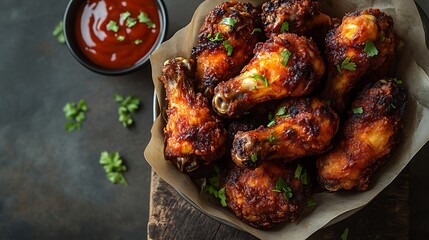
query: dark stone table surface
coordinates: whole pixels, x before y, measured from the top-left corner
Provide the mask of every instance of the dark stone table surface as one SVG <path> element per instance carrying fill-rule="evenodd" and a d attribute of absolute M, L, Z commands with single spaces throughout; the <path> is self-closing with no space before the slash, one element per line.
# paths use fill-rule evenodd
<path fill-rule="evenodd" d="M 146 239 L 149 212 L 150 167 L 143 158 L 143 151 L 150 138 L 150 130 L 152 123 L 152 98 L 153 88 L 150 64 L 146 64 L 141 70 L 127 76 L 109 77 L 96 74 L 83 67 L 71 56 L 65 45 L 59 44 L 52 36 L 52 30 L 62 17 L 68 0 L 25 1 L 21 0 L 0 0 L 0 222 L 0 239 Z M 411 229 L 422 236 L 428 236 L 429 216 L 429 198 L 427 191 L 429 184 L 427 180 L 429 149 L 427 145 L 409 165 Z M 193 12 L 202 0 L 165 0 L 168 16 L 168 26 L 167 39 L 189 22 Z M 125 174 L 129 186 L 113 185 L 108 181 L 98 161 L 101 151 L 119 151 L 129 169 Z M 134 115 L 136 124 L 127 130 L 117 120 L 117 104 L 113 99 L 114 94 L 133 95 L 142 99 L 141 109 Z M 80 131 L 68 133 L 63 129 L 66 122 L 62 109 L 67 102 L 76 102 L 80 99 L 86 99 L 89 111 Z"/>

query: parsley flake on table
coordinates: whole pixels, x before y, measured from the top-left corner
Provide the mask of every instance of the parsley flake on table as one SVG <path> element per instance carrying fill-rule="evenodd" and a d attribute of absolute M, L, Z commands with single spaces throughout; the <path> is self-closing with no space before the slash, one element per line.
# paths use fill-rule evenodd
<path fill-rule="evenodd" d="M 128 185 L 128 184 L 123 174 L 127 169 L 122 160 L 118 152 L 114 152 L 110 154 L 106 151 L 105 151 L 101 153 L 100 157 L 99 162 L 103 167 L 106 173 L 108 180 L 114 184 L 120 183 L 118 184 Z"/>
<path fill-rule="evenodd" d="M 291 53 L 288 49 L 284 49 L 280 55 L 280 56 L 282 59 L 282 61 L 281 62 L 283 66 L 287 66 L 289 59 L 291 55 Z"/>
<path fill-rule="evenodd" d="M 293 197 L 292 189 L 288 186 L 287 185 L 285 181 L 284 181 L 282 177 L 279 177 L 278 181 L 276 183 L 275 189 L 274 189 L 271 191 L 278 192 L 282 192 L 284 193 L 284 197 L 287 201 L 288 200 Z"/>
<path fill-rule="evenodd" d="M 228 42 L 230 41 L 227 40 L 223 41 L 223 45 L 227 51 L 227 56 L 231 56 L 233 51 L 233 46 Z"/>
<path fill-rule="evenodd" d="M 352 109 L 352 112 L 355 114 L 362 114 L 363 112 L 363 108 L 362 107 L 359 107 Z"/>
<path fill-rule="evenodd" d="M 222 33 L 218 32 L 216 32 L 214 37 L 213 38 L 212 34 L 208 34 L 207 37 L 211 42 L 223 41 L 224 39 L 224 35 L 223 37 Z"/>
<path fill-rule="evenodd" d="M 155 28 L 156 26 L 156 24 L 152 22 L 152 20 L 148 17 L 147 13 L 143 12 L 140 12 L 138 16 L 139 22 L 140 23 L 144 23 L 146 24 L 148 28 Z"/>
<path fill-rule="evenodd" d="M 228 26 L 234 27 L 237 22 L 238 21 L 234 19 L 229 17 L 226 17 L 225 19 L 224 17 L 220 23 L 226 25 L 230 25 Z"/>
<path fill-rule="evenodd" d="M 106 29 L 109 31 L 118 32 L 119 28 L 116 22 L 112 20 L 110 20 L 106 26 Z"/>
<path fill-rule="evenodd" d="M 81 129 L 81 124 L 85 119 L 85 113 L 88 109 L 85 100 L 81 99 L 77 104 L 73 102 L 70 102 L 66 104 L 63 108 L 63 113 L 64 111 L 65 117 L 70 121 L 66 123 L 65 128 L 67 132 L 70 132 Z"/>
<path fill-rule="evenodd" d="M 280 29 L 280 33 L 286 32 L 289 31 L 289 24 L 286 20 L 285 22 L 283 22 Z"/>
<path fill-rule="evenodd" d="M 137 110 L 138 110 L 140 104 L 140 100 L 139 99 L 132 96 L 130 96 L 124 97 L 118 94 L 114 96 L 115 101 L 121 105 L 118 109 L 119 121 L 120 122 L 122 123 L 124 127 L 126 127 L 130 126 L 133 122 L 131 115 L 132 114 Z"/>
<path fill-rule="evenodd" d="M 267 87 L 269 86 L 268 81 L 265 76 L 258 74 L 253 75 L 252 77 L 255 81 L 259 79 L 260 80 L 263 82 L 266 87 Z"/>
<path fill-rule="evenodd" d="M 351 71 L 355 71 L 356 69 L 356 64 L 353 62 L 351 62 L 351 58 L 349 57 L 348 57 L 340 64 L 342 65 L 337 64 L 336 67 L 337 67 L 337 71 L 341 74 L 342 74 L 342 70 L 345 69 Z"/>
<path fill-rule="evenodd" d="M 378 55 L 378 51 L 375 45 L 372 41 L 366 41 L 365 45 L 364 50 L 370 58 L 371 57 Z"/>
<path fill-rule="evenodd" d="M 63 21 L 59 21 L 55 27 L 52 33 L 52 34 L 56 39 L 59 43 L 63 44 L 65 43 L 65 39 L 63 31 Z"/>

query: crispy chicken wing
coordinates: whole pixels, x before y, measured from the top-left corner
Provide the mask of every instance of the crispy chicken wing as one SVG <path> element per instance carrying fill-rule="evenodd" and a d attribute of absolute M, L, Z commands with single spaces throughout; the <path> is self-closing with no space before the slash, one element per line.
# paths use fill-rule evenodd
<path fill-rule="evenodd" d="M 197 46 L 193 48 L 192 54 L 196 59 L 196 74 L 197 90 L 201 92 L 211 100 L 214 88 L 219 82 L 224 81 L 238 74 L 245 64 L 247 64 L 253 55 L 252 51 L 257 42 L 261 40 L 264 34 L 253 30 L 260 28 L 260 23 L 257 10 L 249 3 L 244 3 L 233 1 L 226 2 L 214 8 L 207 16 L 199 32 Z"/>
<path fill-rule="evenodd" d="M 331 18 L 327 15 L 320 12 L 320 3 L 309 0 L 272 0 L 263 4 L 262 7 L 261 19 L 264 26 L 264 31 L 267 37 L 271 37 L 284 32 L 295 33 L 299 35 L 307 35 L 314 27 L 322 25 L 332 25 Z"/>
<path fill-rule="evenodd" d="M 308 196 L 307 188 L 300 179 L 294 177 L 295 169 L 289 166 L 284 166 L 277 162 L 265 162 L 260 166 L 254 170 L 235 166 L 230 170 L 226 179 L 225 190 L 227 196 L 226 201 L 228 206 L 235 214 L 239 218 L 250 225 L 257 228 L 268 228 L 272 227 L 274 223 L 284 222 L 285 221 L 296 222 L 306 203 Z"/>
<path fill-rule="evenodd" d="M 250 131 L 237 133 L 233 142 L 232 159 L 238 166 L 254 167 L 258 165 L 263 161 L 282 158 L 282 159 L 293 160 L 301 157 L 314 155 L 325 151 L 330 144 L 333 137 L 337 131 L 339 123 L 336 113 L 331 110 L 326 103 L 321 101 L 316 98 L 292 98 L 283 102 L 279 107 L 272 121 L 267 128 L 262 126 L 257 129 Z"/>
<path fill-rule="evenodd" d="M 192 71 L 192 61 L 181 58 L 176 58 L 168 60 L 164 63 L 160 80 L 164 85 L 168 103 L 167 114 L 168 118 L 166 126 L 164 129 L 165 139 L 165 158 L 175 163 L 178 169 L 183 172 L 190 172 L 198 168 L 201 163 L 207 164 L 223 156 L 227 135 L 226 131 L 223 127 L 222 123 L 211 111 L 207 100 L 201 93 L 195 94 L 192 85 L 193 74 Z"/>
<path fill-rule="evenodd" d="M 317 48 L 312 41 L 304 37 L 299 37 L 295 34 L 289 34 L 287 33 L 272 37 L 264 43 L 258 43 L 255 49 L 255 55 L 252 59 L 249 64 L 244 67 L 241 74 L 225 82 L 220 83 L 216 88 L 212 103 L 215 110 L 221 115 L 231 117 L 236 117 L 240 116 L 258 103 L 274 99 L 278 99 L 289 96 L 301 96 L 309 94 L 319 82 L 325 70 L 325 66 Z"/>
<path fill-rule="evenodd" d="M 385 75 L 388 68 L 392 60 L 399 41 L 393 30 L 393 21 L 391 17 L 377 9 L 369 9 L 348 14 L 343 19 L 341 25 L 329 32 L 326 38 L 326 53 L 328 60 L 328 80 L 321 94 L 324 99 L 329 100 L 332 104 L 333 109 L 340 113 L 344 110 L 348 102 L 347 96 L 351 89 L 355 87 L 361 77 L 367 74 L 376 74 L 380 77 Z"/>
<path fill-rule="evenodd" d="M 362 91 L 352 105 L 353 112 L 345 124 L 343 136 L 341 137 L 339 145 L 326 155 L 321 157 L 317 160 L 317 164 L 320 184 L 327 189 L 331 191 L 336 191 L 342 188 L 347 189 L 355 188 L 359 190 L 366 190 L 372 175 L 380 166 L 398 143 L 402 126 L 402 122 L 401 118 L 407 101 L 406 91 L 404 87 L 400 85 L 393 80 L 381 80 L 370 86 L 369 86 Z"/>

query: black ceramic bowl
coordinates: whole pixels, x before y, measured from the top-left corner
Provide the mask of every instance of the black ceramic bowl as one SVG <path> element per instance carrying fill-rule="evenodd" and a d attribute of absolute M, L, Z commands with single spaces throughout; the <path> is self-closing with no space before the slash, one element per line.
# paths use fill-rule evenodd
<path fill-rule="evenodd" d="M 147 54 L 144 56 L 133 65 L 129 67 L 120 69 L 111 69 L 100 66 L 94 63 L 88 58 L 84 54 L 80 48 L 77 41 L 75 31 L 75 25 L 76 17 L 78 17 L 78 11 L 82 4 L 86 4 L 84 0 L 71 0 L 68 5 L 66 9 L 63 21 L 63 31 L 67 46 L 71 53 L 82 65 L 91 70 L 97 73 L 107 75 L 121 75 L 129 73 L 134 71 L 140 68 L 148 61 L 151 54 L 155 49 L 159 47 L 163 40 L 167 29 L 167 18 L 165 8 L 162 0 L 156 0 L 160 24 L 159 34 L 154 44 Z"/>

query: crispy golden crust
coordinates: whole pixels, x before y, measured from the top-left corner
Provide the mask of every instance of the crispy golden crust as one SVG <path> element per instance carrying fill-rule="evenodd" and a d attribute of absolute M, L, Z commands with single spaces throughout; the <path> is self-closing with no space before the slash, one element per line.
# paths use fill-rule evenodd
<path fill-rule="evenodd" d="M 362 76 L 369 75 L 385 76 L 388 68 L 392 60 L 399 41 L 393 30 L 393 21 L 391 17 L 377 9 L 369 9 L 348 14 L 342 19 L 342 24 L 329 32 L 326 38 L 326 54 L 328 61 L 328 80 L 322 92 L 322 98 L 331 101 L 331 106 L 340 114 L 348 104 L 348 94 L 357 84 Z M 367 40 L 373 42 L 378 51 L 377 55 L 371 57 L 364 51 Z M 347 57 L 356 65 L 356 70 L 341 69 L 340 66 Z"/>
<path fill-rule="evenodd" d="M 271 37 L 284 32 L 294 33 L 300 35 L 307 35 L 315 26 L 324 25 L 331 25 L 332 23 L 330 17 L 320 12 L 320 3 L 309 0 L 272 0 L 263 4 L 262 7 L 261 19 L 264 26 L 264 31 L 267 37 Z M 283 23 L 288 25 L 288 30 L 281 32 Z"/>
<path fill-rule="evenodd" d="M 305 188 L 299 179 L 294 178 L 294 168 L 283 166 L 276 162 L 264 162 L 261 166 L 253 170 L 236 166 L 230 170 L 226 179 L 225 187 L 228 207 L 242 220 L 252 226 L 258 228 L 268 228 L 272 227 L 274 223 L 278 223 L 286 221 L 296 222 L 307 200 L 307 196 Z M 284 192 L 277 192 L 273 191 L 276 187 L 276 181 L 281 177 L 292 190 L 292 196 L 288 201 L 284 196 Z"/>
<path fill-rule="evenodd" d="M 162 71 L 162 75 L 159 80 L 163 83 L 166 91 L 166 96 L 168 103 L 167 114 L 168 118 L 166 126 L 164 129 L 165 139 L 165 158 L 175 163 L 179 170 L 186 172 L 194 171 L 201 163 L 207 164 L 219 158 L 223 155 L 227 136 L 226 132 L 221 121 L 211 112 L 207 99 L 199 93 L 195 94 L 191 84 L 193 78 L 192 69 L 192 61 L 181 58 L 175 58 L 165 62 Z"/>
<path fill-rule="evenodd" d="M 392 151 L 399 141 L 402 124 L 402 115 L 406 105 L 407 99 L 406 89 L 392 80 L 381 80 L 364 89 L 353 103 L 351 108 L 357 111 L 362 107 L 362 113 L 351 113 L 344 127 L 344 133 L 340 140 L 339 145 L 326 155 L 321 157 L 317 160 L 317 164 L 320 184 L 327 189 L 331 191 L 336 191 L 342 188 L 347 189 L 355 188 L 359 190 L 366 190 L 369 184 L 370 178 Z"/>
<path fill-rule="evenodd" d="M 261 40 L 263 34 L 259 32 L 253 32 L 254 29 L 261 28 L 257 10 L 249 3 L 244 3 L 232 1 L 226 2 L 214 8 L 207 16 L 204 23 L 201 28 L 198 37 L 198 45 L 192 50 L 192 54 L 196 59 L 196 74 L 197 90 L 204 93 L 211 100 L 214 88 L 220 81 L 225 81 L 239 73 L 243 66 L 250 60 L 253 55 L 252 51 L 257 42 Z M 237 22 L 233 26 L 221 22 L 226 18 L 231 18 Z M 232 53 L 230 57 L 224 44 L 226 40 L 232 47 Z M 218 32 L 222 35 L 222 39 L 217 41 L 210 41 L 210 38 L 215 37 Z"/>
<path fill-rule="evenodd" d="M 333 137 L 338 130 L 339 120 L 335 112 L 330 109 L 325 102 L 320 101 L 316 98 L 292 98 L 285 101 L 278 107 L 277 116 L 275 116 L 275 124 L 271 127 L 263 127 L 250 131 L 237 133 L 233 142 L 232 159 L 237 165 L 249 167 L 254 167 L 258 165 L 263 161 L 282 158 L 288 160 L 293 160 L 301 157 L 319 154 L 325 151 L 330 144 Z"/>
<path fill-rule="evenodd" d="M 310 40 L 304 37 L 299 37 L 294 34 L 281 34 L 272 38 L 263 43 L 259 43 L 255 49 L 255 55 L 252 59 L 249 64 L 244 67 L 240 75 L 225 82 L 220 83 L 216 88 L 212 103 L 215 110 L 221 115 L 229 117 L 236 117 L 240 116 L 257 104 L 269 100 L 278 99 L 289 96 L 301 96 L 309 94 L 319 82 L 325 70 L 325 66 L 318 50 L 314 43 Z M 289 57 L 285 57 L 287 52 L 291 53 Z"/>

